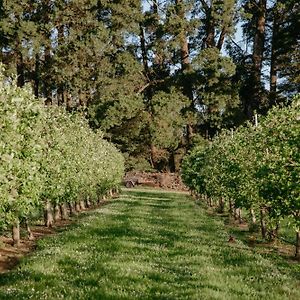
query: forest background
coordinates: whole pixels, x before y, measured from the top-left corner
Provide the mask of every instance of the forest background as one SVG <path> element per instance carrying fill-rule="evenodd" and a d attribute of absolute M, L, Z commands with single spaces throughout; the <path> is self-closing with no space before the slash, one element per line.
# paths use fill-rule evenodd
<path fill-rule="evenodd" d="M 298 0 L 171 0 L 121 0 L 117 1 L 101 0 L 1 0 L 0 5 L 0 60 L 5 66 L 7 78 L 16 73 L 18 86 L 31 85 L 35 95 L 45 101 L 45 105 L 65 106 L 68 111 L 79 111 L 88 120 L 91 127 L 102 130 L 106 139 L 113 142 L 125 154 L 127 170 L 134 169 L 168 171 L 178 171 L 182 157 L 194 144 L 214 137 L 223 128 L 234 128 L 253 118 L 254 113 L 266 114 L 273 105 L 289 105 L 293 95 L 299 93 L 300 81 L 300 54 L 299 50 L 300 36 L 300 6 Z"/>

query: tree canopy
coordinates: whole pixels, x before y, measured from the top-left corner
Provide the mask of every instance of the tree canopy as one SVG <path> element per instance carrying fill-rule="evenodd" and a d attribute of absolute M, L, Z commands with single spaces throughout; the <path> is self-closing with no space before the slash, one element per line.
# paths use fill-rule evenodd
<path fill-rule="evenodd" d="M 295 0 L 282 1 L 252 0 L 195 1 L 191 0 L 143 1 L 49 0 L 45 1 L 11 0 L 0 2 L 0 60 L 5 66 L 7 77 L 16 72 L 18 86 L 31 85 L 36 96 L 44 99 L 46 105 L 62 106 L 69 111 L 81 110 L 92 128 L 102 130 L 105 139 L 113 142 L 126 156 L 127 169 L 134 168 L 168 170 L 178 170 L 181 157 L 198 139 L 214 137 L 222 128 L 233 128 L 252 118 L 256 111 L 265 114 L 276 104 L 289 105 L 293 95 L 299 92 L 299 3 Z"/>

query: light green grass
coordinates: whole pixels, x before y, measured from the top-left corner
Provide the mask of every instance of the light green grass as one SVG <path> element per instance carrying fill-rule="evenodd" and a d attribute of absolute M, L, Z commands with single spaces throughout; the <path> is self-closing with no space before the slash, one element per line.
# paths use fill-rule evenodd
<path fill-rule="evenodd" d="M 0 277 L 0 299 L 155 299 L 300 299 L 300 268 L 298 264 L 290 264 L 280 257 L 258 254 L 239 241 L 234 244 L 228 244 L 228 234 L 221 219 L 208 216 L 203 208 L 195 203 L 185 194 L 146 190 L 128 190 L 118 199 L 92 213 L 87 213 L 79 219 L 81 221 L 56 235 L 39 241 L 37 250 L 32 256 L 25 259 L 17 269 Z"/>

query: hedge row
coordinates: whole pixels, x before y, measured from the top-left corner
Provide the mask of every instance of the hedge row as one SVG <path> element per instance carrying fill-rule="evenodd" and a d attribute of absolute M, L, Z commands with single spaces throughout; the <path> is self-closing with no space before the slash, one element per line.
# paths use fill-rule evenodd
<path fill-rule="evenodd" d="M 12 225 L 15 244 L 19 244 L 19 222 L 28 222 L 33 219 L 38 218 L 45 208 L 45 222 L 47 226 L 51 226 L 53 222 L 53 210 L 56 218 L 65 217 L 67 212 L 66 204 L 71 212 L 75 210 L 75 206 L 84 200 L 88 204 L 97 200 L 110 191 L 118 187 L 124 172 L 124 162 L 122 156 L 115 147 L 103 139 L 101 132 L 96 132 L 90 129 L 82 116 L 68 113 L 61 107 L 45 107 L 40 100 L 35 98 L 29 88 L 18 88 L 13 80 L 9 80 L 0 75 L 0 209 L 0 229 L 6 229 Z"/>
<path fill-rule="evenodd" d="M 233 131 L 224 131 L 205 146 L 199 146 L 193 150 L 183 163 L 183 180 L 196 194 L 201 195 L 209 201 L 216 201 L 222 210 L 226 207 L 239 219 L 241 213 L 240 209 L 246 209 L 253 226 L 260 226 L 263 238 L 269 237 L 273 238 L 277 236 L 280 222 L 284 219 L 288 219 L 296 234 L 296 256 L 300 259 L 300 184 L 299 180 L 300 142 L 300 96 L 294 98 L 292 106 L 282 108 L 278 107 L 272 109 L 265 118 L 259 116 L 259 124 L 254 125 L 248 124 Z M 261 221 L 256 225 L 258 217 Z"/>

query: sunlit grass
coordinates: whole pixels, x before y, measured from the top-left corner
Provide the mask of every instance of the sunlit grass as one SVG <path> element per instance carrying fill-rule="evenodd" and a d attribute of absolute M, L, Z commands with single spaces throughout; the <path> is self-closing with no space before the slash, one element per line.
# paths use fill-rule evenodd
<path fill-rule="evenodd" d="M 186 195 L 167 192 L 146 190 L 128 190 L 118 199 L 92 213 L 87 213 L 81 217 L 80 222 L 55 236 L 39 241 L 37 251 L 30 257 L 26 258 L 16 270 L 1 276 L 0 283 L 0 299 L 7 299 L 273 299 L 300 299 L 300 269 L 298 264 L 290 264 L 284 261 L 282 257 L 263 255 L 256 253 L 246 245 L 239 241 L 232 245 L 227 242 L 228 236 L 222 220 L 208 216 L 203 208 L 196 204 Z"/>

